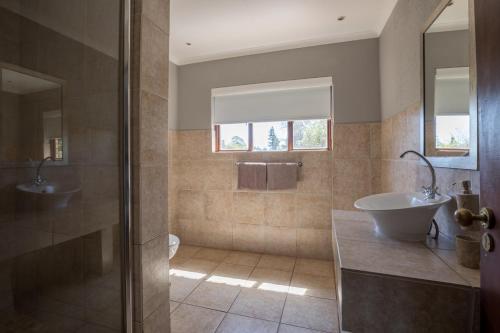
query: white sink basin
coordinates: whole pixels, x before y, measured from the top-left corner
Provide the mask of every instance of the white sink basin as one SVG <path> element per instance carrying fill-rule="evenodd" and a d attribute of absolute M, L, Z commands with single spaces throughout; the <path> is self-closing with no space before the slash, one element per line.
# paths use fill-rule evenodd
<path fill-rule="evenodd" d="M 16 189 L 22 193 L 30 196 L 38 201 L 46 208 L 61 208 L 66 207 L 68 203 L 72 196 L 80 190 L 80 188 L 76 187 L 65 186 L 61 184 L 53 183 L 48 183 L 41 185 L 36 185 L 32 183 L 27 183 L 23 184 L 16 185 Z"/>
<path fill-rule="evenodd" d="M 452 199 L 446 195 L 436 195 L 436 199 L 426 199 L 422 193 L 416 192 L 410 193 L 385 193 L 368 196 L 357 200 L 353 206 L 368 213 L 372 216 L 379 232 L 388 237 L 404 241 L 421 241 L 425 239 L 434 217 L 440 207 Z"/>

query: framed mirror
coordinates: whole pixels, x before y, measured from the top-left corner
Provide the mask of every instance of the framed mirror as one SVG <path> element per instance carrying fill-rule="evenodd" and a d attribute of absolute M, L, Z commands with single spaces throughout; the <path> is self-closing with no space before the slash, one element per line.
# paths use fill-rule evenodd
<path fill-rule="evenodd" d="M 474 22 L 473 17 L 473 5 L 472 0 L 444 0 L 431 17 L 423 32 L 423 102 L 424 116 L 422 142 L 422 151 L 430 159 L 434 166 L 441 167 L 465 169 L 478 169 L 478 153 L 477 138 L 478 132 L 476 84 Z"/>
<path fill-rule="evenodd" d="M 23 165 L 32 161 L 39 161 L 51 156 L 51 165 L 64 164 L 67 160 L 67 144 L 63 114 L 63 81 L 49 76 L 9 64 L 0 63 L 0 166 Z"/>

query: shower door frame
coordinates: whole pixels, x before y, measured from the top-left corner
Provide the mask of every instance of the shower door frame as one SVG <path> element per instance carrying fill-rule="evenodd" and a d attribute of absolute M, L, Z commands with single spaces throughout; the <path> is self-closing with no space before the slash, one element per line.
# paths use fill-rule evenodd
<path fill-rule="evenodd" d="M 131 208 L 131 129 L 130 102 L 130 56 L 131 34 L 131 0 L 121 0 L 120 5 L 120 42 L 121 64 L 120 68 L 121 84 L 121 111 L 120 115 L 121 123 L 121 136 L 120 159 L 121 167 L 121 219 L 122 223 L 121 238 L 121 279 L 122 301 L 122 330 L 128 333 L 132 333 L 133 329 L 133 301 L 132 297 L 133 293 L 132 284 L 132 231 Z"/>

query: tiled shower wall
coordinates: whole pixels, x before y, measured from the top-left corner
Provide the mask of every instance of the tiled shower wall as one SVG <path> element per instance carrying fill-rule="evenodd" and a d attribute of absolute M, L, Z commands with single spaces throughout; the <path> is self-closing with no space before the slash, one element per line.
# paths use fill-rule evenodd
<path fill-rule="evenodd" d="M 319 151 L 268 153 L 211 153 L 211 130 L 170 131 L 170 144 L 169 209 L 171 232 L 178 234 L 184 244 L 294 256 L 320 258 L 332 258 L 331 233 L 331 209 L 353 209 L 353 203 L 357 198 L 379 191 L 380 147 L 380 125 L 376 123 L 340 124 L 334 126 L 334 152 Z M 288 191 L 242 191 L 237 189 L 237 161 L 302 161 L 297 189 Z"/>
<path fill-rule="evenodd" d="M 133 273 L 134 299 L 134 332 L 170 332 L 169 300 L 168 219 L 167 207 L 168 145 L 168 114 L 169 18 L 169 0 L 133 1 L 133 25 L 131 76 L 132 102 L 131 108 L 132 118 L 133 199 L 134 259 Z"/>

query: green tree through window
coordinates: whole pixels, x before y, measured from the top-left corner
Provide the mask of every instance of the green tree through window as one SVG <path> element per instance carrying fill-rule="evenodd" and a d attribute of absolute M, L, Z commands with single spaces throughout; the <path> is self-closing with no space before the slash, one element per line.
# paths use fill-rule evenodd
<path fill-rule="evenodd" d="M 268 140 L 268 146 L 270 149 L 271 150 L 278 150 L 278 149 L 280 142 L 280 141 L 276 135 L 274 127 L 271 127 L 269 131 Z"/>

